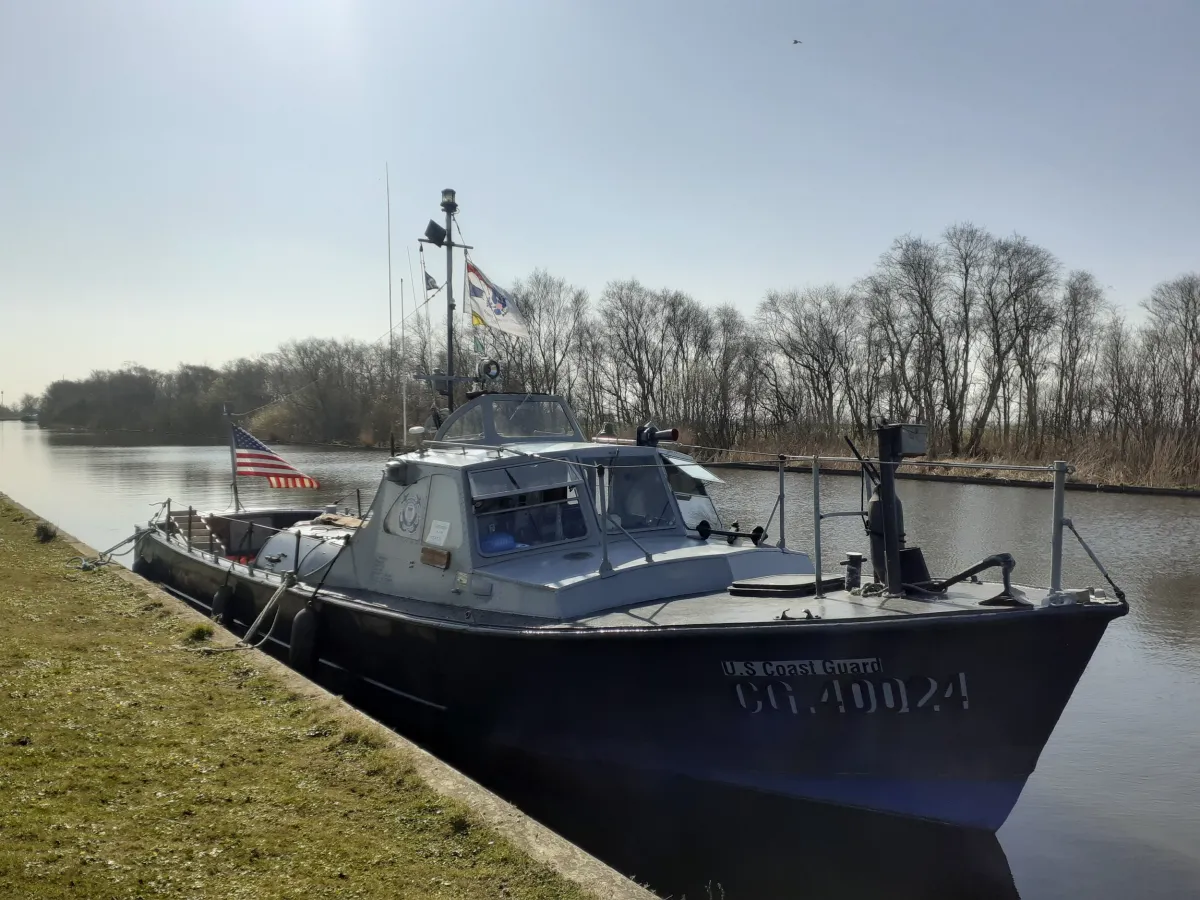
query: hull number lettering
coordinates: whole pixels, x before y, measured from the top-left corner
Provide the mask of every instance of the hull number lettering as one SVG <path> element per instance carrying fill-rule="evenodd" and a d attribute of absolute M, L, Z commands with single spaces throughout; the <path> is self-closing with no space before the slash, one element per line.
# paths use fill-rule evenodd
<path fill-rule="evenodd" d="M 966 672 L 958 672 L 940 679 L 929 676 L 848 679 L 844 678 L 828 680 L 816 687 L 810 683 L 797 687 L 779 679 L 760 682 L 741 680 L 734 683 L 734 693 L 738 706 L 750 714 L 770 713 L 792 715 L 902 713 L 925 712 L 939 713 L 952 710 L 970 710 Z"/>

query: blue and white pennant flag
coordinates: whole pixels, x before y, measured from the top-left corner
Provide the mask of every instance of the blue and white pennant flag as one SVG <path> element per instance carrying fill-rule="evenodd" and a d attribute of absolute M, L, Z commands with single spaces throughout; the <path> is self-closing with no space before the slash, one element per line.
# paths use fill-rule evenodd
<path fill-rule="evenodd" d="M 491 283 L 477 266 L 467 261 L 467 276 L 473 324 L 481 324 L 520 337 L 529 338 L 529 330 L 511 297 Z"/>

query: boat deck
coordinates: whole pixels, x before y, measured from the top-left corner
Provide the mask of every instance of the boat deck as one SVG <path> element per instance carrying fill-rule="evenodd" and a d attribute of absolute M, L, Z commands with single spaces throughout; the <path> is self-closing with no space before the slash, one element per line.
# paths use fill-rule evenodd
<path fill-rule="evenodd" d="M 811 591 L 812 576 L 801 576 L 809 579 L 807 595 L 786 594 L 747 596 L 744 590 L 728 590 L 704 595 L 648 602 L 622 609 L 610 610 L 562 623 L 558 626 L 599 628 L 764 623 L 810 618 L 831 621 L 968 612 L 1002 612 L 1028 607 L 1024 605 L 990 605 L 984 603 L 1002 592 L 1001 583 L 963 583 L 955 585 L 944 595 L 927 599 L 891 598 L 879 594 L 855 595 L 843 589 L 827 589 L 824 597 L 817 598 Z M 1045 588 L 1020 587 L 1019 591 L 1033 606 L 1040 606 L 1047 593 Z"/>

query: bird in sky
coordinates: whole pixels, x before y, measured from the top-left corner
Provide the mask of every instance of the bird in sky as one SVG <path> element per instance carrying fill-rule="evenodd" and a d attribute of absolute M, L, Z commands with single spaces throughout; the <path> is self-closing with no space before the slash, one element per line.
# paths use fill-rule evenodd
<path fill-rule="evenodd" d="M 802 44 L 802 40 L 794 39 L 793 41 L 793 45 L 800 44 Z"/>

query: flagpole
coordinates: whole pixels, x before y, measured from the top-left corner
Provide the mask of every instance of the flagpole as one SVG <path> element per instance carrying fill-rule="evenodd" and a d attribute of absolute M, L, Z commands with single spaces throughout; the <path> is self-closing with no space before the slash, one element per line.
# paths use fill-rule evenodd
<path fill-rule="evenodd" d="M 234 424 L 229 402 L 225 402 L 223 406 L 223 414 L 229 428 L 229 439 L 231 470 L 231 483 L 234 501 L 235 513 L 242 509 L 239 496 L 237 482 L 236 441 L 233 428 Z"/>
<path fill-rule="evenodd" d="M 453 259 L 452 216 L 458 205 L 454 202 L 454 191 L 444 192 L 442 205 L 446 219 L 446 281 L 445 286 L 447 295 L 447 388 L 449 413 L 454 411 L 454 334 L 453 315 L 455 308 L 452 289 Z"/>
<path fill-rule="evenodd" d="M 402 377 L 402 407 L 403 411 L 402 428 L 402 440 L 407 440 L 408 429 L 407 422 L 407 379 Z M 401 347 L 402 353 L 406 352 L 405 345 L 405 324 L 404 303 L 404 281 L 401 277 L 401 296 L 400 300 L 401 310 L 401 321 L 400 325 L 401 335 Z"/>

